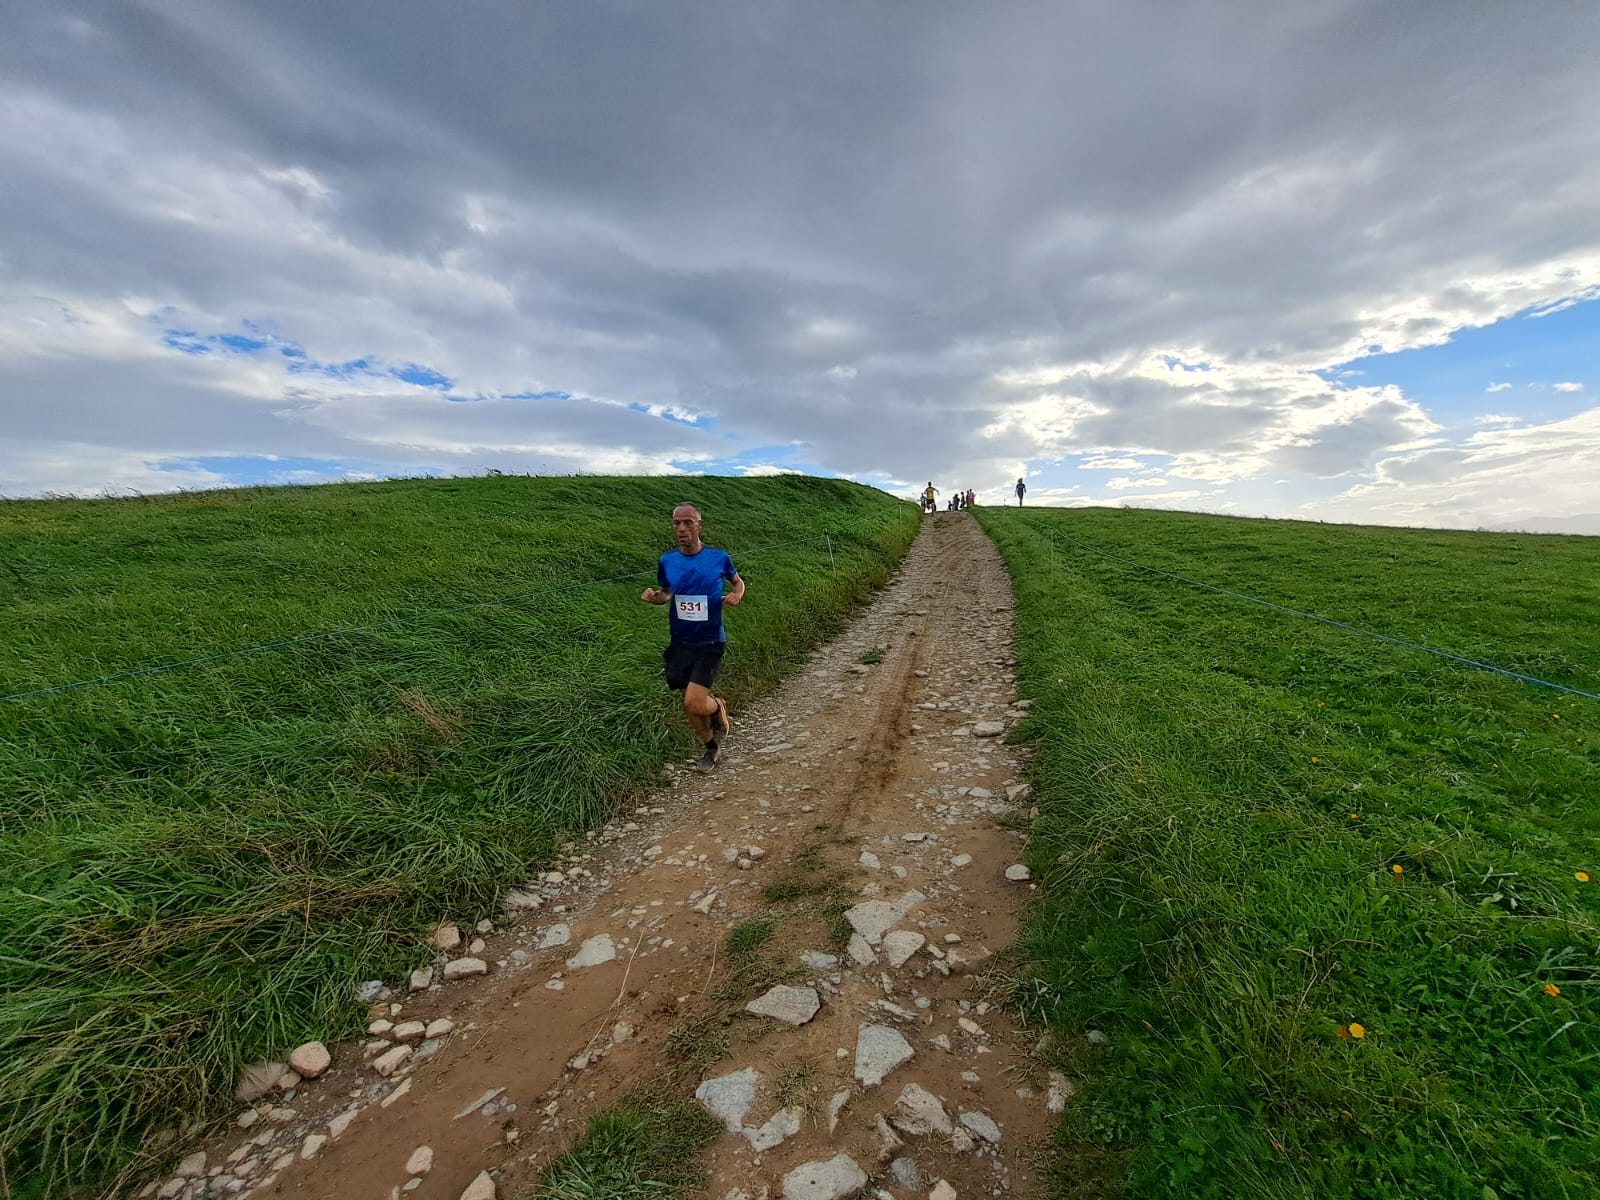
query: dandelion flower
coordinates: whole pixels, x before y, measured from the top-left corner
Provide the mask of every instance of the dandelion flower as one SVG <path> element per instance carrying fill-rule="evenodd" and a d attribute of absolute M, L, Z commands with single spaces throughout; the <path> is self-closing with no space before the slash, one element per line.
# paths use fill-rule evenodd
<path fill-rule="evenodd" d="M 1349 1032 L 1352 1038 L 1361 1039 L 1365 1037 L 1366 1031 L 1363 1025 L 1352 1022 L 1349 1027 Z"/>
<path fill-rule="evenodd" d="M 1546 982 L 1542 989 L 1547 996 L 1556 997 L 1561 994 L 1561 989 L 1556 985 L 1552 983 Z"/>
<path fill-rule="evenodd" d="M 1350 812 L 1348 816 L 1350 820 L 1359 820 L 1359 814 L 1355 812 Z"/>
<path fill-rule="evenodd" d="M 1575 879 L 1581 883 L 1587 883 L 1591 881 L 1591 876 L 1588 871 L 1578 870 L 1574 872 Z"/>
<path fill-rule="evenodd" d="M 1318 703 L 1317 701 L 1317 707 L 1321 708 L 1325 706 L 1323 702 L 1319 701 Z"/>
<path fill-rule="evenodd" d="M 1396 863 L 1391 868 L 1393 873 L 1397 878 L 1403 876 L 1404 872 L 1404 867 L 1400 864 Z"/>
<path fill-rule="evenodd" d="M 1318 763 L 1320 760 L 1318 756 L 1312 756 L 1311 761 L 1313 763 Z"/>

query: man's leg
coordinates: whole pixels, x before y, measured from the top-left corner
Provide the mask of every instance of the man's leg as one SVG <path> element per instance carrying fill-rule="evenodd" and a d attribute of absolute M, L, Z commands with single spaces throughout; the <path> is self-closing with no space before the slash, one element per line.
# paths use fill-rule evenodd
<path fill-rule="evenodd" d="M 719 710 L 718 703 L 711 695 L 708 689 L 698 683 L 690 682 L 684 690 L 684 711 L 692 726 L 698 739 L 703 743 L 712 739 L 710 717 Z"/>

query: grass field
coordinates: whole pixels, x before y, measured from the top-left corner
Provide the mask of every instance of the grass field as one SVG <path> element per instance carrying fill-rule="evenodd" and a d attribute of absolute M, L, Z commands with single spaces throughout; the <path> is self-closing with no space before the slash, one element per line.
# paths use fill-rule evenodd
<path fill-rule="evenodd" d="M 224 492 L 135 500 L 0 503 L 0 696 L 334 629 L 348 632 L 188 667 L 0 703 L 0 1186 L 49 1195 L 125 1168 L 159 1123 L 225 1112 L 236 1065 L 309 1039 L 359 1033 L 358 979 L 395 978 L 428 956 L 421 939 L 430 920 L 493 914 L 499 891 L 656 778 L 666 759 L 689 748 L 658 675 L 666 614 L 637 600 L 671 543 L 670 507 L 686 497 L 704 508 L 707 542 L 729 549 L 750 587 L 750 602 L 732 613 L 725 690 L 736 700 L 770 686 L 886 578 L 916 530 L 910 507 L 856 484 L 812 479 L 527 479 L 506 477 Z"/>
<path fill-rule="evenodd" d="M 1600 539 L 1386 530 L 1114 510 L 983 510 L 978 512 L 1015 575 L 1022 688 L 1034 701 L 1024 735 L 1034 741 L 1038 819 L 1029 860 L 1046 884 L 1021 946 L 1034 972 L 1019 994 L 1056 1026 L 1067 1064 L 1089 1083 L 1061 1130 L 1056 1196 L 1347 1198 L 1552 1200 L 1600 1195 L 1600 750 L 1600 705 L 1204 591 L 1089 552 L 1084 543 L 1142 563 L 1589 691 L 1600 690 Z"/>

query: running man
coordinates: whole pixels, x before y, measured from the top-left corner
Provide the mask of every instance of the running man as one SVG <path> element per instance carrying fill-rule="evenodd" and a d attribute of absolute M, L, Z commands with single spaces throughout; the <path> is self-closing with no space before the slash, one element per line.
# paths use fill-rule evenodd
<path fill-rule="evenodd" d="M 923 507 L 925 511 L 931 513 L 936 511 L 936 504 L 937 490 L 930 480 L 924 490 L 922 495 Z"/>
<path fill-rule="evenodd" d="M 702 517 L 695 504 L 683 503 L 673 509 L 672 520 L 677 548 L 660 556 L 657 587 L 644 589 L 640 599 L 652 605 L 669 605 L 669 644 L 664 652 L 665 678 L 670 689 L 684 692 L 684 712 L 705 750 L 698 769 L 709 772 L 720 759 L 720 742 L 731 730 L 726 702 L 709 694 L 725 650 L 726 637 L 722 622 L 722 605 L 739 606 L 745 594 L 745 585 L 727 552 L 704 545 L 701 540 Z M 723 593 L 724 581 L 733 584 L 730 591 Z"/>
<path fill-rule="evenodd" d="M 1023 478 L 1019 478 L 1015 485 L 1015 493 L 1020 508 L 1023 504 L 1024 497 L 1027 489 Z"/>

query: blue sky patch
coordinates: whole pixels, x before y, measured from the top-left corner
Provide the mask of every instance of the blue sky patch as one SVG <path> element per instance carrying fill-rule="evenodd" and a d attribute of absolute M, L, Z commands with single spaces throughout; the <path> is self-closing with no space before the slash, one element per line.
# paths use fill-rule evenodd
<path fill-rule="evenodd" d="M 247 486 L 320 483 L 340 480 L 442 475 L 449 473 L 441 467 L 388 464 L 360 459 L 267 456 L 211 456 L 164 460 L 156 468 L 166 472 L 200 470 L 209 471 L 224 477 L 227 486 Z"/>

